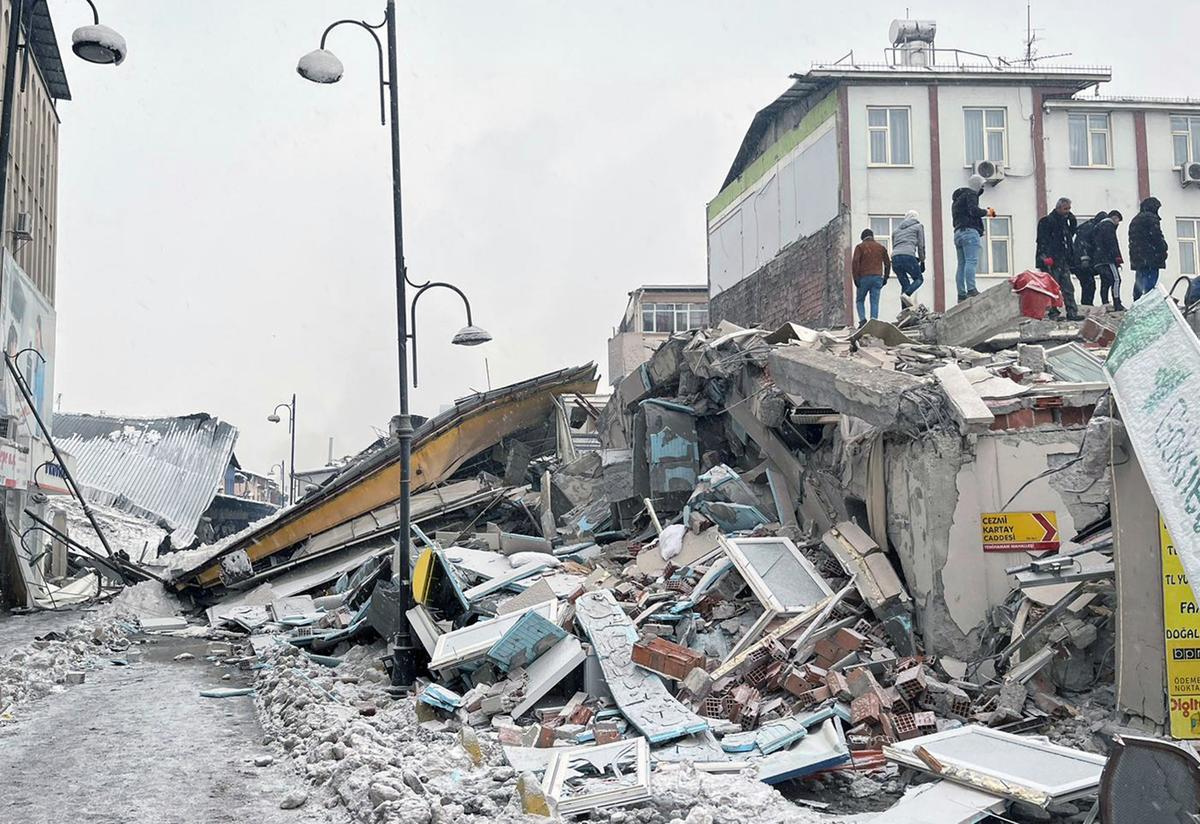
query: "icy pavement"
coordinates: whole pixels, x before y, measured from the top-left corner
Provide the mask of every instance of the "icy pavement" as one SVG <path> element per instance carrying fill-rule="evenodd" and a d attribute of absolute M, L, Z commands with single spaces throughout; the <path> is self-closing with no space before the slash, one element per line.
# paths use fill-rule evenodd
<path fill-rule="evenodd" d="M 0 821 L 45 824 L 76 821 L 92 824 L 241 824 L 339 824 L 342 820 L 311 799 L 299 809 L 280 810 L 280 802 L 290 794 L 307 790 L 285 761 L 256 768 L 254 759 L 267 755 L 251 697 L 212 699 L 199 697 L 201 688 L 244 684 L 220 680 L 225 670 L 205 661 L 206 642 L 162 637 L 155 643 L 131 647 L 126 654 L 131 666 L 89 670 L 85 682 L 23 706 L 18 723 L 0 726 Z M 189 651 L 195 658 L 176 662 L 175 655 Z"/>

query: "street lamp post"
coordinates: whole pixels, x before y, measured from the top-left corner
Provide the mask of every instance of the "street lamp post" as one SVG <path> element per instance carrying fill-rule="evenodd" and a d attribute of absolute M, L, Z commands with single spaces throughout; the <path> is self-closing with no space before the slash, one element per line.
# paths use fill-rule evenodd
<path fill-rule="evenodd" d="M 281 418 L 278 414 L 279 408 L 287 408 L 289 415 L 288 419 L 290 439 L 290 459 L 291 473 L 289 477 L 287 504 L 294 503 L 296 490 L 295 475 L 295 444 L 296 434 L 295 430 L 296 410 L 296 395 L 293 393 L 290 403 L 283 403 L 277 404 L 274 410 L 267 418 L 268 422 L 277 423 L 281 422 Z"/>
<path fill-rule="evenodd" d="M 277 467 L 279 470 L 279 487 L 281 495 L 281 499 L 283 499 L 284 495 L 283 491 L 285 486 L 286 470 L 287 462 L 282 460 L 271 466 L 269 473 L 273 473 Z M 285 498 L 282 502 L 283 505 L 287 505 L 287 502 Z"/>
<path fill-rule="evenodd" d="M 398 538 L 392 565 L 393 582 L 398 588 L 399 605 L 398 628 L 392 642 L 392 684 L 405 688 L 411 687 L 415 679 L 415 657 L 411 630 L 407 614 L 411 600 L 411 455 L 413 430 L 409 406 L 407 344 L 411 338 L 415 345 L 415 334 L 409 334 L 406 316 L 408 283 L 404 255 L 402 211 L 396 21 L 395 0 L 387 0 L 384 21 L 377 25 L 349 19 L 338 20 L 327 27 L 321 36 L 319 48 L 303 56 L 298 63 L 297 72 L 308 81 L 325 84 L 340 81 L 344 71 L 341 61 L 325 48 L 327 37 L 334 28 L 344 24 L 359 26 L 373 36 L 379 57 L 380 107 L 381 124 L 387 125 L 390 110 L 390 123 L 397 335 L 397 363 L 399 382 L 399 414 L 392 419 L 392 430 L 398 442 L 400 471 Z M 491 336 L 471 323 L 469 302 L 467 306 L 468 327 L 455 335 L 453 342 L 460 345 L 474 345 L 488 341 Z M 436 286 L 451 288 L 466 300 L 465 295 L 455 287 L 441 283 L 426 283 L 418 288 L 418 296 L 427 289 Z M 384 64 L 384 49 L 377 32 L 386 27 L 387 40 L 386 75 Z M 385 87 L 387 91 L 387 108 L 384 104 Z"/>

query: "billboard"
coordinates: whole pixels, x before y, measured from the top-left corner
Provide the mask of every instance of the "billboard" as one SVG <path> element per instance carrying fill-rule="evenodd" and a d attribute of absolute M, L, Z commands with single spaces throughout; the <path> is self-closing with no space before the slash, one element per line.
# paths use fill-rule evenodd
<path fill-rule="evenodd" d="M 0 333 L 5 351 L 16 360 L 16 365 L 27 381 L 38 412 L 47 426 L 51 426 L 53 406 L 53 373 L 56 317 L 54 309 L 16 262 L 6 248 L 3 253 L 3 277 L 0 286 Z M 25 446 L 43 439 L 35 418 L 7 369 L 1 369 L 0 381 L 0 415 L 15 419 L 15 428 L 8 433 L 10 438 Z M 44 361 L 35 354 L 33 350 L 41 353 Z"/>

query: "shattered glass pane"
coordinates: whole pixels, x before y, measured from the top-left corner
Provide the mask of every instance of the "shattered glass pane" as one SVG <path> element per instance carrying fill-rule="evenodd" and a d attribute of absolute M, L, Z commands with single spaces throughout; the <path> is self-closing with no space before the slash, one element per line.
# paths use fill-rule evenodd
<path fill-rule="evenodd" d="M 746 558 L 754 572 L 762 579 L 770 591 L 788 611 L 799 611 L 818 602 L 826 596 L 826 592 L 799 561 L 784 542 L 780 541 L 733 542 Z"/>

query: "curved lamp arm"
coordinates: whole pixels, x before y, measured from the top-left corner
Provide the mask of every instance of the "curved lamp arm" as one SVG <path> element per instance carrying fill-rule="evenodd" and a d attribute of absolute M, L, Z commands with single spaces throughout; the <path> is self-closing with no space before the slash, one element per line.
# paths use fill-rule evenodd
<path fill-rule="evenodd" d="M 90 6 L 93 13 L 94 21 L 94 25 L 99 25 L 100 21 L 97 9 L 93 1 L 94 0 L 84 0 Z"/>
<path fill-rule="evenodd" d="M 413 387 L 417 386 L 418 375 L 417 370 L 417 352 L 416 348 L 417 340 L 416 311 L 417 303 L 421 295 L 428 290 L 437 287 L 442 287 L 450 289 L 459 295 L 463 302 L 465 307 L 468 327 L 473 325 L 470 303 L 463 291 L 454 285 L 444 282 L 428 282 L 419 288 L 415 294 L 411 303 L 409 329 L 408 337 L 411 341 L 412 367 Z"/>
<path fill-rule="evenodd" d="M 21 375 L 22 379 L 27 380 L 18 365 L 18 360 L 20 356 L 28 352 L 34 353 L 44 365 L 46 360 L 40 351 L 33 347 L 28 347 L 19 351 L 12 356 L 11 359 L 13 365 Z"/>
<path fill-rule="evenodd" d="M 323 32 L 320 42 L 320 49 L 325 50 L 327 37 L 333 29 L 340 25 L 347 24 L 359 26 L 371 34 L 377 47 L 380 88 L 381 125 L 386 125 L 386 109 L 384 89 L 389 85 L 390 79 L 385 76 L 383 47 L 376 30 L 386 24 L 386 20 L 377 26 L 373 26 L 363 21 L 348 19 L 342 19 L 330 24 Z"/>
<path fill-rule="evenodd" d="M 294 410 L 291 404 L 292 403 L 284 402 L 276 405 L 276 406 L 273 410 L 272 415 L 276 415 L 279 408 L 286 408 L 289 412 L 289 433 L 294 425 Z"/>

